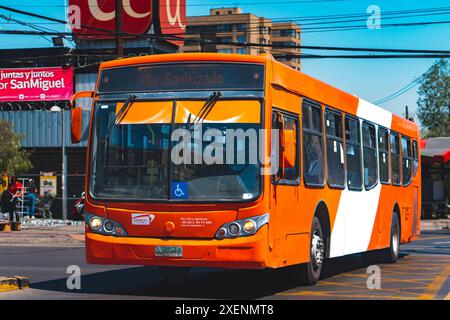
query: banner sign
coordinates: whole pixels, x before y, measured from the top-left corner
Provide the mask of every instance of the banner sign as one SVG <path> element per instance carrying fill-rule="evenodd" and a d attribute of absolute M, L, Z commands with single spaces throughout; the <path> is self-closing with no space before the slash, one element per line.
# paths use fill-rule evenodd
<path fill-rule="evenodd" d="M 0 69 L 0 102 L 38 101 L 46 101 L 69 100 L 73 93 L 73 68 L 67 68 L 55 67 L 53 68 L 28 68 L 6 69 Z"/>

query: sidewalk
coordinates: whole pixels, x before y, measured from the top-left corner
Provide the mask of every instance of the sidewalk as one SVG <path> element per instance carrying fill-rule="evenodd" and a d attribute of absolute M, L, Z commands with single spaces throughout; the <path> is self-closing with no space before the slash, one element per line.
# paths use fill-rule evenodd
<path fill-rule="evenodd" d="M 59 226 L 37 227 L 28 228 L 21 231 L 0 232 L 0 245 L 9 244 L 20 244 L 24 245 L 29 244 L 52 245 L 56 244 L 61 245 L 61 244 L 74 245 L 84 245 L 84 225 L 70 226 Z"/>
<path fill-rule="evenodd" d="M 438 219 L 436 220 L 421 220 L 421 230 L 426 231 L 446 230 L 450 230 L 450 219 Z"/>

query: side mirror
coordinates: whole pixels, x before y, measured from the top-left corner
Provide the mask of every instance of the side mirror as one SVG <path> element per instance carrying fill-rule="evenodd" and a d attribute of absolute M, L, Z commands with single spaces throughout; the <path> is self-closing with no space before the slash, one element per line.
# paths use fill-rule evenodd
<path fill-rule="evenodd" d="M 286 168 L 293 168 L 295 167 L 296 155 L 296 131 L 293 129 L 289 129 L 287 130 L 283 130 L 283 142 L 282 140 L 283 146 L 283 167 Z"/>
<path fill-rule="evenodd" d="M 82 136 L 82 129 L 83 109 L 80 107 L 71 110 L 71 139 L 72 143 L 76 144 L 81 142 Z"/>
<path fill-rule="evenodd" d="M 82 91 L 74 94 L 70 100 L 70 105 L 71 109 L 74 109 L 75 107 L 75 103 L 77 99 L 84 98 L 93 98 L 94 96 L 94 92 L 92 91 Z"/>

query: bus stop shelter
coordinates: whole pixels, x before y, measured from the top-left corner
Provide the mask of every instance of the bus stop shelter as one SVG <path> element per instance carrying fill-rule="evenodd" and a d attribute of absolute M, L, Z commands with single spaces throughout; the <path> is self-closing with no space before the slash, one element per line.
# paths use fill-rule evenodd
<path fill-rule="evenodd" d="M 447 218 L 450 211 L 450 137 L 440 137 L 421 140 L 422 179 L 422 218 Z"/>

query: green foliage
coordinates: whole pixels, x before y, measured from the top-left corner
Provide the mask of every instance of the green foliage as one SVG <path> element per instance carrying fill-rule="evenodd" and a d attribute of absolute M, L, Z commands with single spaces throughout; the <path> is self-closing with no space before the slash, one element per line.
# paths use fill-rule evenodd
<path fill-rule="evenodd" d="M 417 115 L 423 127 L 425 136 L 424 138 L 443 136 L 450 136 L 450 64 L 446 59 L 442 59 L 431 67 L 424 76 L 419 89 L 418 92 L 420 96 L 419 100 L 417 101 L 418 107 Z"/>
<path fill-rule="evenodd" d="M 6 171 L 9 175 L 17 175 L 31 169 L 32 165 L 29 159 L 30 154 L 20 148 L 20 141 L 22 136 L 18 135 L 13 132 L 12 126 L 10 122 L 2 120 L 0 120 L 0 172 Z"/>

